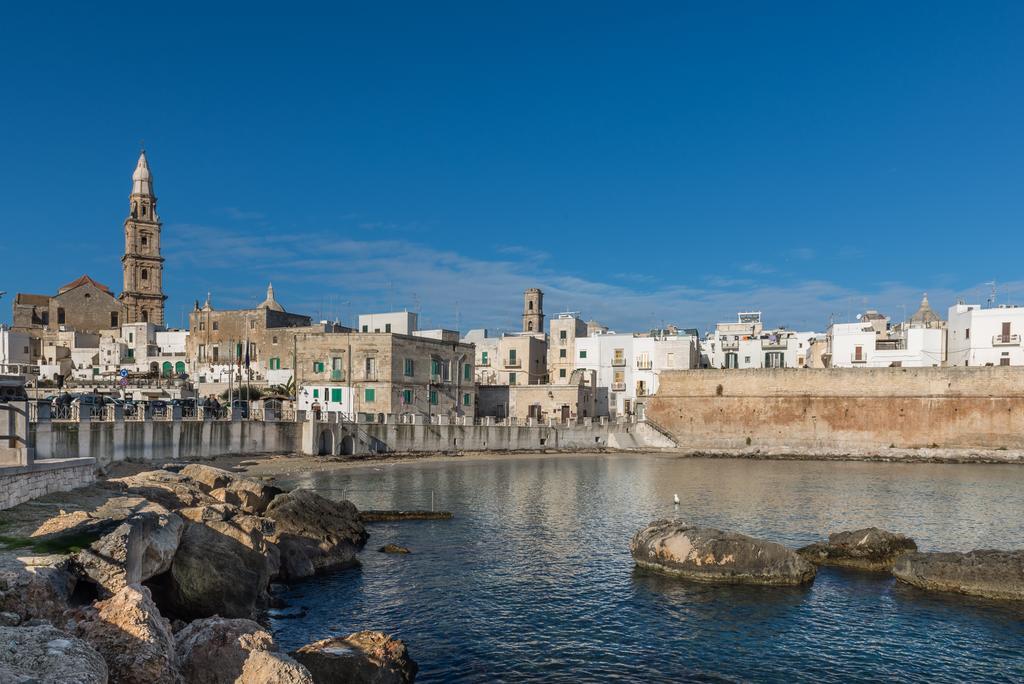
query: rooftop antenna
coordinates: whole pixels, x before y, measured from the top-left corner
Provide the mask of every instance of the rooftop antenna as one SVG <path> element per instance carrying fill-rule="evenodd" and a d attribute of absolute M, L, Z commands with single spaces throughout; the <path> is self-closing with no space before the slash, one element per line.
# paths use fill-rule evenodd
<path fill-rule="evenodd" d="M 455 328 L 456 332 L 460 331 L 460 318 L 459 301 L 455 301 Z"/>
<path fill-rule="evenodd" d="M 987 301 L 990 307 L 995 307 L 996 303 L 997 295 L 997 290 L 996 281 L 994 280 L 985 284 L 990 286 L 990 294 Z"/>

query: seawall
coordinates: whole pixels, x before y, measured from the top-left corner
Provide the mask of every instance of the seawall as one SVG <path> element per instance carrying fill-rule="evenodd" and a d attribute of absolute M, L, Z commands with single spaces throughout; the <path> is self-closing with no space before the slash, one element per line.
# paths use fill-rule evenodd
<path fill-rule="evenodd" d="M 671 434 L 681 450 L 689 451 L 794 451 L 872 455 L 888 449 L 1024 450 L 1024 368 L 1013 367 L 937 368 L 712 370 L 663 372 L 658 394 L 649 401 L 647 417 Z"/>

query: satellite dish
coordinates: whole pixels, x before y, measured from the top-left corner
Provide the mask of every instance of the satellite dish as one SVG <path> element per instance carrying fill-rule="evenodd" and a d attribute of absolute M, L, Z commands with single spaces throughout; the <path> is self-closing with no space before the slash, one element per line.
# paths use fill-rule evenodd
<path fill-rule="evenodd" d="M 856 316 L 856 320 L 859 321 L 861 320 L 862 316 L 861 314 L 857 314 Z"/>

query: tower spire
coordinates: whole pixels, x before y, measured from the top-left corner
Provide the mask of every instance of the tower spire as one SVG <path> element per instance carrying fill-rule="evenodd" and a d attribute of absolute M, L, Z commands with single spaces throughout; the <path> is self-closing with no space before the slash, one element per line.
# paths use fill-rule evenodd
<path fill-rule="evenodd" d="M 125 310 L 125 321 L 130 322 L 150 322 L 161 326 L 165 323 L 164 310 L 165 296 L 162 289 L 162 270 L 164 260 L 160 252 L 161 223 L 156 209 L 157 199 L 153 191 L 153 179 L 145 150 L 142 148 L 132 178 L 132 191 L 130 197 L 130 213 L 124 222 L 125 250 L 122 260 L 124 287 L 120 298 Z"/>

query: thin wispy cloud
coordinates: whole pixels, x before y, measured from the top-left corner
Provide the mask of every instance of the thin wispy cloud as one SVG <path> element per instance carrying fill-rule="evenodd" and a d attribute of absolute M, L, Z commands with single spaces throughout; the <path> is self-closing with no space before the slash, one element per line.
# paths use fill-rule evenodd
<path fill-rule="evenodd" d="M 667 323 L 704 330 L 742 310 L 762 310 L 769 325 L 823 331 L 831 320 L 851 320 L 866 308 L 878 309 L 897 319 L 914 311 L 925 289 L 940 314 L 959 294 L 949 287 L 912 286 L 896 281 L 878 283 L 874 289 L 853 289 L 830 281 L 807 279 L 767 283 L 745 278 L 695 277 L 693 282 L 655 286 L 626 272 L 608 282 L 597 281 L 524 256 L 529 250 L 497 251 L 493 259 L 471 257 L 449 250 L 402 240 L 340 240 L 328 232 L 291 233 L 257 236 L 217 227 L 184 224 L 167 231 L 168 283 L 175 282 L 173 271 L 189 272 L 189 282 L 222 282 L 226 273 L 230 284 L 212 289 L 215 307 L 251 306 L 263 299 L 267 281 L 273 281 L 279 298 L 289 310 L 325 317 L 339 316 L 350 322 L 356 313 L 395 308 L 418 311 L 426 326 L 468 328 L 516 329 L 523 289 L 540 286 L 545 292 L 546 312 L 575 311 L 621 331 L 642 330 Z M 1024 282 L 999 285 L 1006 298 L 1024 292 Z M 205 298 L 206 285 L 199 292 L 182 293 L 188 300 Z M 988 292 L 983 286 L 970 285 L 960 292 Z"/>

